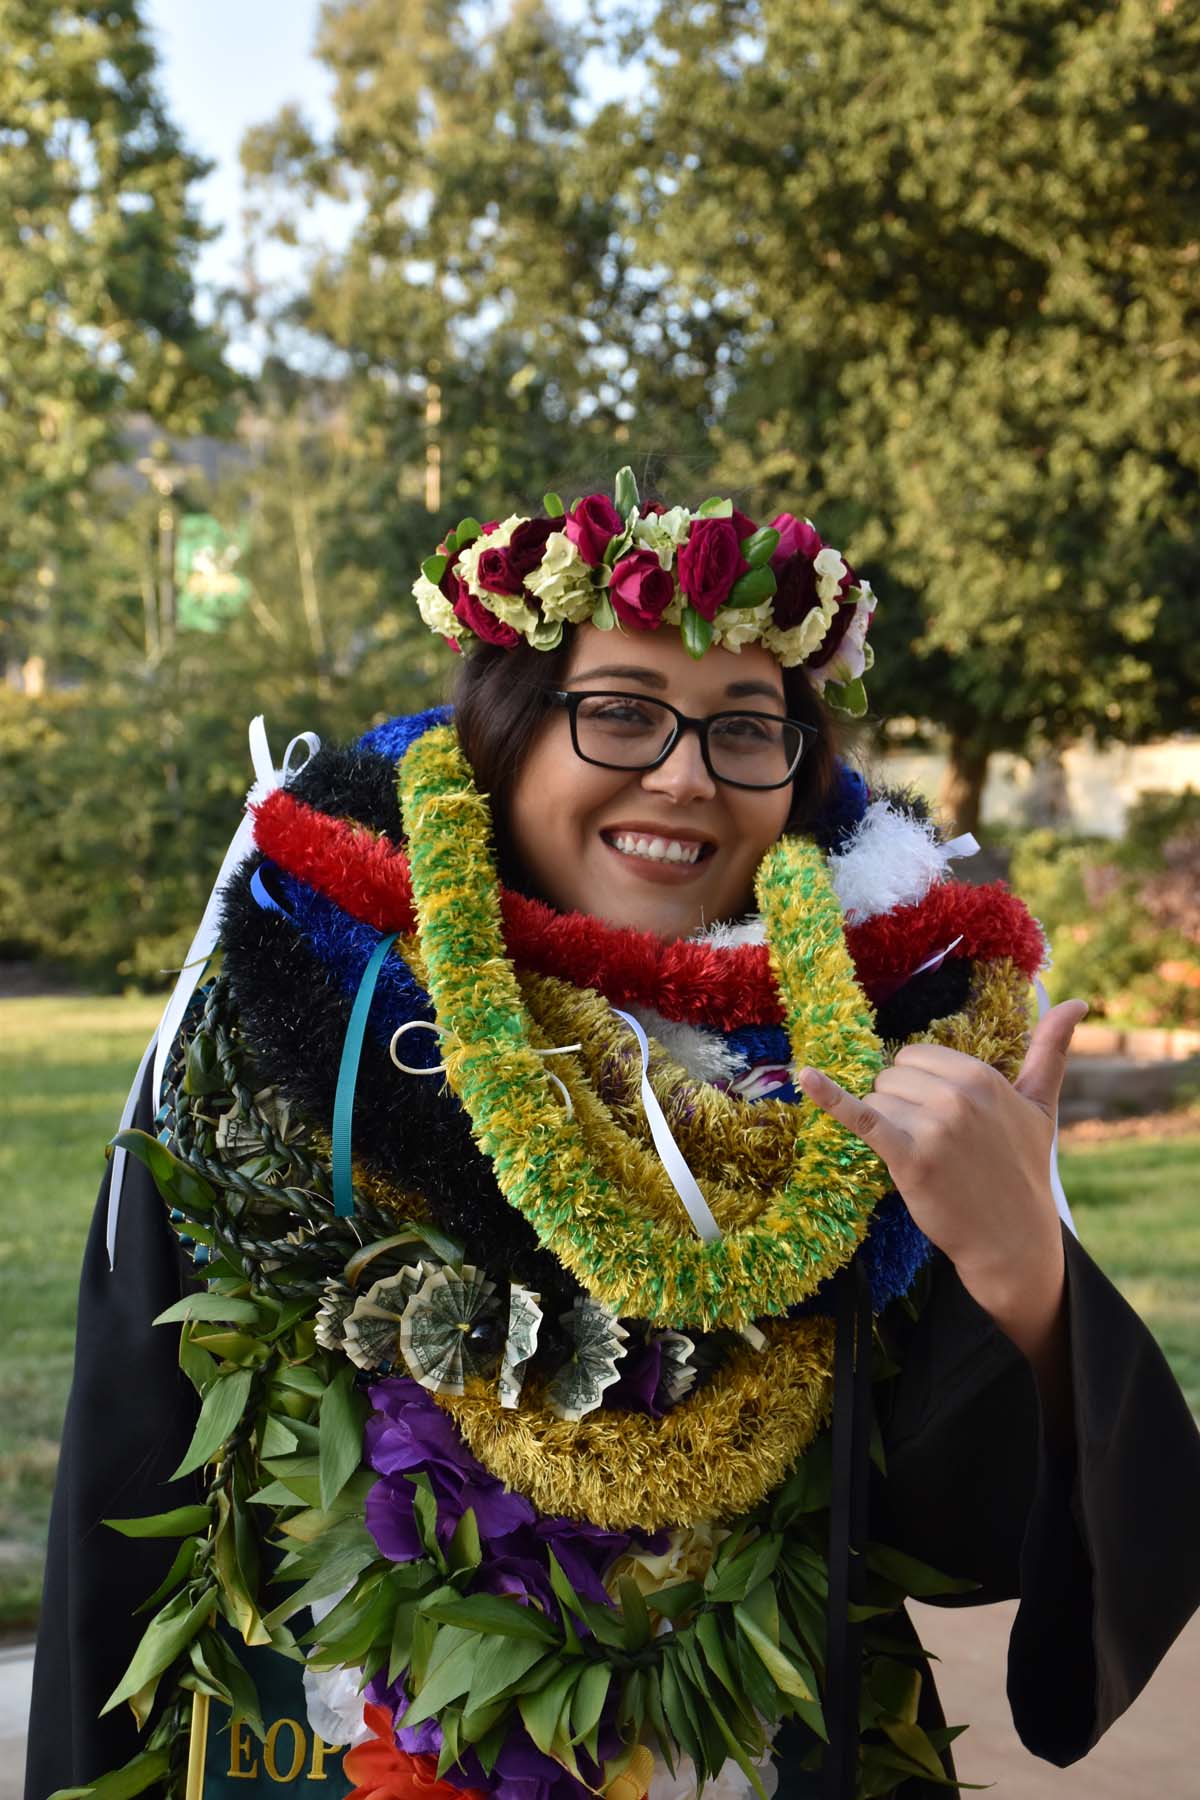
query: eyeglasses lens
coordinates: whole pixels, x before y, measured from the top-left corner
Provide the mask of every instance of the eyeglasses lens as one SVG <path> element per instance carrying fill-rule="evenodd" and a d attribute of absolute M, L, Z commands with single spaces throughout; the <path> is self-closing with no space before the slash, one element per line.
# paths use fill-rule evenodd
<path fill-rule="evenodd" d="M 580 755 L 609 767 L 646 768 L 655 763 L 676 730 L 675 716 L 659 702 L 638 696 L 595 695 L 584 698 L 577 709 L 576 727 Z M 750 787 L 782 785 L 796 766 L 802 749 L 802 732 L 790 722 L 751 712 L 728 712 L 713 718 L 708 727 L 709 755 L 714 772 L 723 779 Z"/>

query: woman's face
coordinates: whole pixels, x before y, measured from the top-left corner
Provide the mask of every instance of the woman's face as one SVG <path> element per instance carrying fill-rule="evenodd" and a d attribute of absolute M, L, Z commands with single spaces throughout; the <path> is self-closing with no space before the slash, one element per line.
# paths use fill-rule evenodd
<path fill-rule="evenodd" d="M 597 767 L 575 756 L 567 711 L 554 708 L 525 759 L 511 794 L 509 825 L 514 848 L 537 891 L 558 907 L 674 939 L 686 937 L 703 925 L 738 917 L 753 907 L 753 877 L 761 857 L 782 831 L 792 805 L 792 787 L 750 791 L 714 781 L 706 770 L 697 733 L 685 731 L 662 766 L 645 772 Z M 712 647 L 698 661 L 688 656 L 674 630 L 624 636 L 583 624 L 577 631 L 561 685 L 566 689 L 612 690 L 665 700 L 693 718 L 737 707 L 782 715 L 785 710 L 781 667 L 762 646 L 748 646 L 738 654 Z"/>

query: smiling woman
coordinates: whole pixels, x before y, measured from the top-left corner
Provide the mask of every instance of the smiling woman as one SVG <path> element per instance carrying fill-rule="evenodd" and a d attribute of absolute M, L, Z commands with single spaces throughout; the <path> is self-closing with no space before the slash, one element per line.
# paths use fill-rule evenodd
<path fill-rule="evenodd" d="M 119 1205 L 103 1192 L 81 1293 L 78 1361 L 51 1548 L 30 1760 L 30 1800 L 134 1758 L 116 1783 L 73 1792 L 202 1796 L 206 1767 L 261 1727 L 264 1768 L 284 1729 L 351 1746 L 334 1793 L 539 1800 L 694 1800 L 695 1795 L 928 1800 L 954 1782 L 951 1738 L 904 1600 L 1019 1598 L 1008 1688 L 1025 1743 L 1059 1764 L 1080 1757 L 1139 1690 L 1200 1597 L 1200 1440 L 1156 1346 L 1059 1218 L 1051 1169 L 1056 1099 L 1077 1002 L 1027 1022 L 1044 940 L 1014 896 L 949 880 L 955 844 L 901 797 L 876 794 L 838 756 L 836 717 L 862 714 L 874 595 L 810 522 L 785 512 L 761 527 L 721 499 L 695 510 L 642 504 L 627 469 L 614 492 L 487 525 L 465 518 L 425 562 L 413 592 L 426 625 L 465 653 L 454 709 L 385 722 L 347 750 L 326 748 L 255 807 L 255 849 L 223 890 L 220 970 L 203 983 L 120 1145 L 133 1160 Z M 184 1401 L 174 1357 L 202 1401 Z"/>

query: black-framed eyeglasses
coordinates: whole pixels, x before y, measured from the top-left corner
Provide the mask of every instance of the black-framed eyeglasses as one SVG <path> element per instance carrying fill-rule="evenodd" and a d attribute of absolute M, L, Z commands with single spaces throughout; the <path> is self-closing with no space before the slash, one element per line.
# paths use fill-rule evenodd
<path fill-rule="evenodd" d="M 747 710 L 724 710 L 705 717 L 690 717 L 666 701 L 621 691 L 550 690 L 547 699 L 567 710 L 574 751 L 581 760 L 599 767 L 645 772 L 664 764 L 686 729 L 697 732 L 705 767 L 713 780 L 744 789 L 782 788 L 793 778 L 809 738 L 818 735 L 814 726 L 773 714 Z"/>

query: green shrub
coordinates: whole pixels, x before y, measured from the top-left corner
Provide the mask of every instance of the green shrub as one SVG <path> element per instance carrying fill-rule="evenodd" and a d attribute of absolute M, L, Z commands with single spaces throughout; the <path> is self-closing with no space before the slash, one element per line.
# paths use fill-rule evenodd
<path fill-rule="evenodd" d="M 1077 994 L 1089 1000 L 1094 1014 L 1124 1024 L 1200 1028 L 1200 794 L 1190 789 L 1181 794 L 1146 794 L 1130 813 L 1122 841 L 1071 836 L 1043 829 L 1026 834 L 1013 848 L 1011 882 L 1045 926 L 1054 962 L 1046 984 L 1055 999 Z"/>
<path fill-rule="evenodd" d="M 96 989 L 157 986 L 186 954 L 253 776 L 247 745 L 248 721 L 264 711 L 274 756 L 280 757 L 292 733 L 309 727 L 333 741 L 350 739 L 386 713 L 430 703 L 435 696 L 401 666 L 392 680 L 347 682 L 319 703 L 299 680 L 276 679 L 273 688 L 253 670 L 246 672 L 222 642 L 207 665 L 158 671 L 154 680 L 50 690 L 36 698 L 0 688 L 0 956 L 29 958 L 58 966 Z"/>

